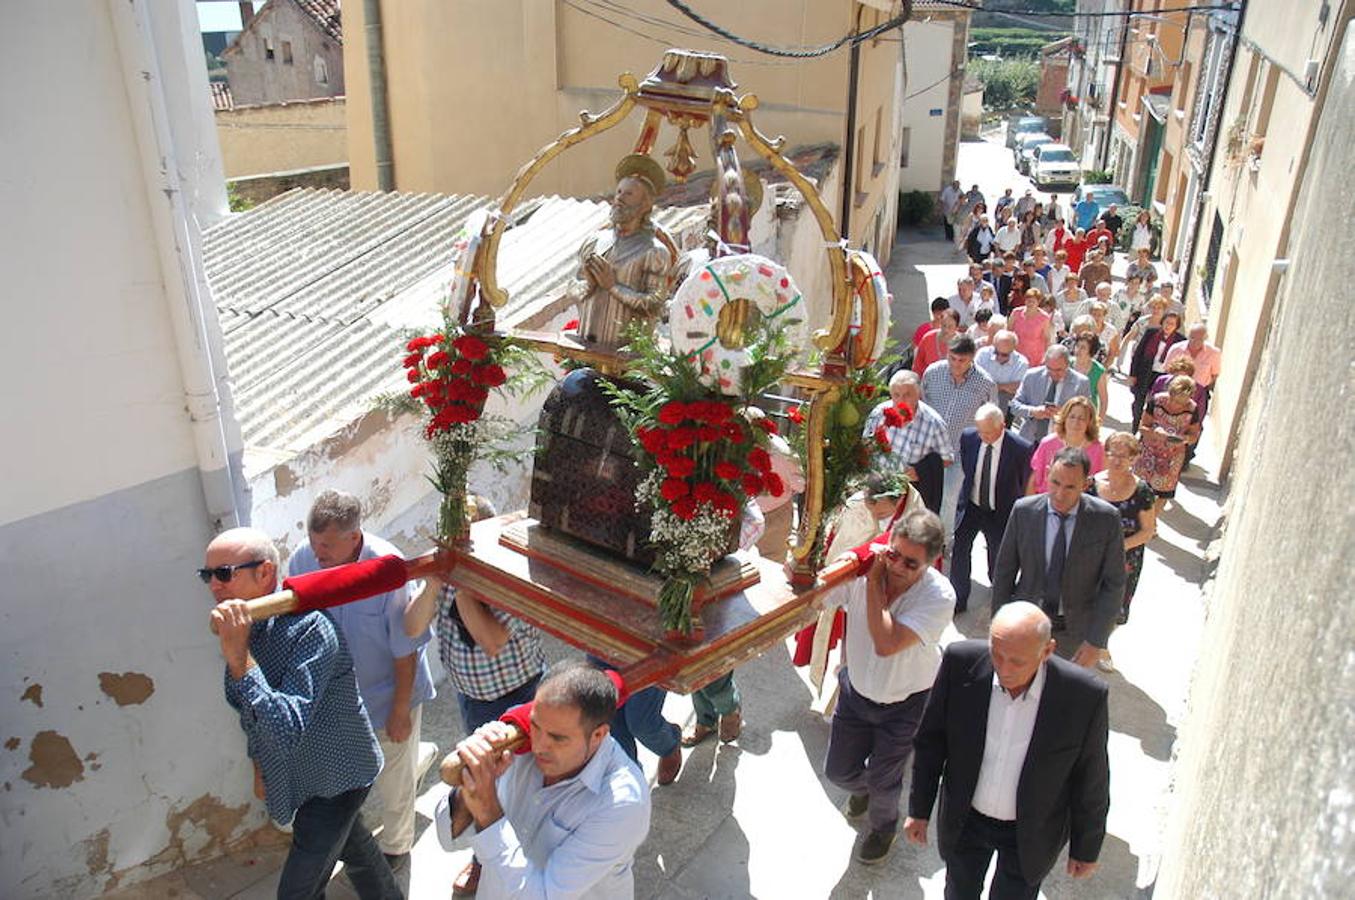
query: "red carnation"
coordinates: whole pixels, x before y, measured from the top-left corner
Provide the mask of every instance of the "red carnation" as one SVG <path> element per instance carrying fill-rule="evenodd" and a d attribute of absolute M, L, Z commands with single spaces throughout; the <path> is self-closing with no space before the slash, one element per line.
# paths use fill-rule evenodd
<path fill-rule="evenodd" d="M 670 478 L 684 478 L 693 474 L 696 466 L 695 462 L 691 459 L 684 457 L 674 457 L 664 465 Z"/>
<path fill-rule="evenodd" d="M 710 482 L 701 482 L 695 488 L 692 494 L 693 498 L 699 503 L 713 503 L 719 495 L 721 493 L 716 485 Z"/>
<path fill-rule="evenodd" d="M 489 346 L 479 338 L 469 334 L 465 334 L 453 340 L 453 346 L 461 357 L 474 362 L 484 359 L 489 354 Z"/>
<path fill-rule="evenodd" d="M 442 350 L 437 350 L 428 356 L 427 361 L 427 365 L 430 369 L 434 369 L 446 364 L 449 358 L 448 354 Z"/>
<path fill-rule="evenodd" d="M 886 453 L 890 452 L 891 448 L 891 443 L 887 432 L 884 425 L 880 425 L 875 429 L 874 436 L 879 452 Z"/>
<path fill-rule="evenodd" d="M 791 408 L 788 413 L 788 418 L 792 423 L 799 425 L 803 423 L 804 419 L 803 405 L 798 405 Z"/>
<path fill-rule="evenodd" d="M 580 320 L 576 318 L 577 319 L 572 319 L 565 323 L 562 330 L 565 332 L 577 331 L 580 325 Z"/>
<path fill-rule="evenodd" d="M 460 376 L 464 376 L 470 373 L 473 367 L 471 362 L 466 359 L 458 359 L 453 361 L 450 368 L 453 375 Z"/>
<path fill-rule="evenodd" d="M 721 436 L 721 430 L 713 425 L 702 425 L 695 429 L 695 436 L 698 441 L 708 443 L 718 440 Z"/>
<path fill-rule="evenodd" d="M 410 383 L 415 383 L 419 381 L 421 377 L 419 371 L 416 369 L 412 369 L 407 372 L 407 378 Z"/>
<path fill-rule="evenodd" d="M 501 366 L 494 364 L 476 366 L 472 373 L 472 379 L 478 384 L 488 387 L 498 387 L 506 383 L 506 373 Z"/>
<path fill-rule="evenodd" d="M 767 493 L 774 497 L 781 497 L 785 490 L 784 483 L 780 476 L 773 472 L 767 472 L 764 477 L 765 486 Z"/>
<path fill-rule="evenodd" d="M 671 503 L 685 496 L 689 493 L 689 487 L 686 482 L 678 478 L 669 478 L 663 481 L 660 491 L 663 498 Z"/>
<path fill-rule="evenodd" d="M 724 461 L 717 463 L 714 467 L 714 472 L 717 477 L 726 480 L 733 480 L 738 478 L 740 474 L 740 468 L 732 462 Z"/>
<path fill-rule="evenodd" d="M 647 452 L 652 455 L 659 455 L 666 449 L 666 433 L 658 429 L 641 427 L 636 432 L 636 437 Z"/>
<path fill-rule="evenodd" d="M 680 499 L 672 505 L 672 511 L 675 516 L 682 520 L 687 521 L 691 520 L 695 515 L 696 511 L 696 502 L 689 496 Z"/>
<path fill-rule="evenodd" d="M 663 406 L 659 411 L 658 416 L 659 421 L 668 425 L 678 425 L 688 417 L 688 409 L 687 405 L 678 401 L 670 401 Z"/>
<path fill-rule="evenodd" d="M 755 420 L 755 424 L 766 432 L 771 435 L 775 435 L 779 434 L 779 430 L 775 422 L 769 417 L 764 416 Z"/>
<path fill-rule="evenodd" d="M 748 457 L 748 461 L 751 466 L 759 472 L 764 473 L 770 472 L 771 468 L 771 459 L 767 451 L 759 447 L 750 451 Z"/>
<path fill-rule="evenodd" d="M 417 352 L 408 354 L 403 360 L 402 365 L 406 368 L 412 368 L 417 367 L 422 360 L 422 354 Z"/>
<path fill-rule="evenodd" d="M 884 406 L 882 415 L 884 424 L 889 427 L 896 428 L 902 427 L 907 423 L 903 416 L 894 405 Z"/>
<path fill-rule="evenodd" d="M 732 517 L 738 513 L 739 509 L 739 502 L 733 495 L 726 492 L 721 492 L 714 500 L 714 506 L 721 514 L 727 517 Z"/>
<path fill-rule="evenodd" d="M 740 445 L 744 443 L 746 439 L 743 428 L 735 421 L 730 421 L 725 423 L 722 427 L 724 437 L 732 443 L 736 445 Z"/>
<path fill-rule="evenodd" d="M 856 393 L 861 396 L 868 398 L 873 397 L 876 393 L 877 387 L 873 384 L 863 383 L 856 386 Z"/>
<path fill-rule="evenodd" d="M 666 440 L 668 448 L 673 451 L 681 451 L 687 449 L 696 440 L 696 434 L 694 429 L 686 428 L 677 428 L 667 434 Z"/>
<path fill-rule="evenodd" d="M 762 493 L 764 485 L 764 480 L 760 475 L 751 473 L 743 475 L 742 480 L 742 486 L 745 494 L 749 497 L 755 497 Z"/>

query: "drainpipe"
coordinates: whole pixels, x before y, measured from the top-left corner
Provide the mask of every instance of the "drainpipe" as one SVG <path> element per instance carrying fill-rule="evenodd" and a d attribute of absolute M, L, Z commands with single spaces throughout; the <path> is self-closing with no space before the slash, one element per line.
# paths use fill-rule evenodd
<path fill-rule="evenodd" d="M 1112 89 L 1107 100 L 1108 120 L 1099 155 L 1097 168 L 1104 171 L 1107 166 L 1109 146 L 1116 115 L 1120 81 L 1125 64 L 1125 56 L 1127 49 L 1127 39 L 1129 28 L 1129 18 L 1125 17 L 1121 26 L 1121 35 L 1118 62 L 1112 84 Z M 1132 12 L 1132 0 L 1126 0 L 1126 12 Z"/>
<path fill-rule="evenodd" d="M 381 8 L 380 0 L 363 0 L 365 24 L 365 45 L 369 80 L 377 188 L 382 191 L 394 191 L 395 185 L 383 43 Z"/>
<path fill-rule="evenodd" d="M 856 112 L 859 76 L 859 60 L 860 54 L 859 43 L 852 42 L 849 53 L 849 76 L 847 100 L 847 109 L 844 176 L 840 212 L 840 234 L 843 239 L 849 239 L 851 211 L 855 201 L 854 191 L 856 140 Z M 859 11 L 856 28 L 859 29 Z"/>
<path fill-rule="evenodd" d="M 163 92 L 163 83 L 146 0 L 108 0 L 107 6 L 113 24 L 126 92 L 136 132 L 158 259 L 166 295 L 198 467 L 208 512 L 214 527 L 225 530 L 247 520 L 238 505 L 216 376 L 212 363 L 206 308 L 211 302 L 195 239 L 198 233 L 184 198 L 175 145 Z"/>

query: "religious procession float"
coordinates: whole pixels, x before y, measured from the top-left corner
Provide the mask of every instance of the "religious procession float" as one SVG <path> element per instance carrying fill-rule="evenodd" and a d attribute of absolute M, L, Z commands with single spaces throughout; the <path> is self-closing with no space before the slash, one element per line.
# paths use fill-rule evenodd
<path fill-rule="evenodd" d="M 389 556 L 287 580 L 281 593 L 253 602 L 255 617 L 347 603 L 432 572 L 620 669 L 627 693 L 654 684 L 689 693 L 765 651 L 814 619 L 813 598 L 857 571 L 853 563 L 824 567 L 825 523 L 844 502 L 881 448 L 861 428 L 867 412 L 887 394 L 878 378 L 889 322 L 888 296 L 876 260 L 843 242 L 815 184 L 784 155 L 784 138 L 769 139 L 755 127 L 756 96 L 737 93 L 723 56 L 671 49 L 643 81 L 624 73 L 616 104 L 559 136 L 525 164 L 491 210 L 473 217 L 457 246 L 456 274 L 444 306 L 442 327 L 401 347 L 409 380 L 407 401 L 424 419 L 441 499 L 439 548 L 411 561 Z M 632 151 L 618 162 L 611 222 L 580 248 L 577 276 L 557 305 L 578 315 L 560 334 L 499 329 L 495 317 L 509 299 L 496 273 L 500 241 L 536 174 L 566 152 L 586 152 L 586 141 L 633 118 L 640 121 Z M 826 303 L 809 304 L 784 264 L 749 252 L 751 215 L 762 200 L 762 182 L 742 168 L 740 152 L 757 159 L 801 193 L 821 232 L 832 292 Z M 490 392 L 523 392 L 541 383 L 543 352 L 567 369 L 546 399 L 538 421 L 528 508 L 471 524 L 467 506 L 467 473 L 474 463 L 507 461 L 522 430 L 515 421 L 485 412 Z M 668 180 L 684 181 L 695 172 L 701 131 L 708 137 L 714 172 L 706 246 L 684 251 L 646 215 Z M 776 452 L 793 454 L 805 480 L 795 528 L 780 559 L 735 553 L 749 502 L 788 490 L 772 459 Z M 664 166 L 651 155 L 665 130 L 674 132 Z M 443 778 L 458 778 L 456 757 L 447 757 Z M 824 322 L 810 321 L 809 308 L 828 309 Z"/>

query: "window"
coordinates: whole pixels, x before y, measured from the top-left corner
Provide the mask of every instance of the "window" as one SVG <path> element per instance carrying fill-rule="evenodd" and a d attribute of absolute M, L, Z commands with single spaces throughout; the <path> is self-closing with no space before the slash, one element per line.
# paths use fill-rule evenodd
<path fill-rule="evenodd" d="M 327 65 L 324 59 L 317 55 L 314 59 L 313 65 L 315 81 L 319 85 L 327 85 L 329 82 L 328 78 Z"/>
<path fill-rule="evenodd" d="M 907 168 L 909 165 L 910 141 L 911 127 L 905 127 L 901 129 L 901 143 L 900 168 Z"/>
<path fill-rule="evenodd" d="M 283 63 L 286 65 L 292 65 L 294 61 L 291 42 L 287 40 L 282 40 L 281 44 Z"/>
<path fill-rule="evenodd" d="M 265 36 L 263 38 L 264 54 L 264 60 L 271 61 L 275 59 L 275 50 L 271 37 Z"/>
<path fill-rule="evenodd" d="M 1209 243 L 1203 267 L 1202 288 L 1203 299 L 1206 306 L 1212 295 L 1215 277 L 1218 265 L 1224 231 L 1224 225 L 1220 215 L 1216 212 Z"/>

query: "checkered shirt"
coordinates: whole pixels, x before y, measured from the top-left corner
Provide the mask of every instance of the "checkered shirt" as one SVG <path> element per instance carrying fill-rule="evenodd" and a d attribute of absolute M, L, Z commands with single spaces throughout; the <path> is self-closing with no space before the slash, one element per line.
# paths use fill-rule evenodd
<path fill-rule="evenodd" d="M 900 471 L 914 465 L 934 450 L 947 462 L 953 461 L 954 453 L 945 422 L 937 412 L 924 403 L 920 403 L 912 421 L 902 427 L 886 427 L 891 447 L 886 464 L 887 468 Z M 866 419 L 863 435 L 874 447 L 874 432 L 883 422 L 883 411 L 893 401 L 885 401 L 874 408 Z"/>
<path fill-rule="evenodd" d="M 495 607 L 489 607 L 490 612 L 508 631 L 508 640 L 498 654 L 492 657 L 477 645 L 471 645 L 462 639 L 461 628 L 452 616 L 456 588 L 444 585 L 438 602 L 437 635 L 440 658 L 454 689 L 475 700 L 488 701 L 499 698 L 523 685 L 545 669 L 545 659 L 539 633 L 529 624 Z"/>
<path fill-rule="evenodd" d="M 990 376 L 976 365 L 971 365 L 963 381 L 958 386 L 951 378 L 949 360 L 942 360 L 928 366 L 922 377 L 923 400 L 925 404 L 933 408 L 944 421 L 949 438 L 952 454 L 958 454 L 961 434 L 965 429 L 974 425 L 974 416 L 979 407 L 985 403 L 998 403 L 996 383 Z"/>

